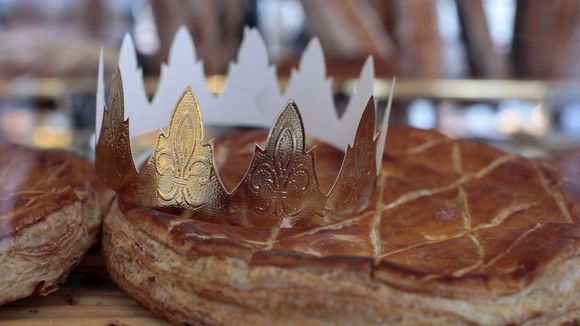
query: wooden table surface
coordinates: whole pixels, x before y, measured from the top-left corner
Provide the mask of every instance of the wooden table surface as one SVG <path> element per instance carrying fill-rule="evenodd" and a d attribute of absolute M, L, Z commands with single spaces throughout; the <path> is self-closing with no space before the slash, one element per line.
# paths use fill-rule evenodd
<path fill-rule="evenodd" d="M 67 280 L 57 291 L 45 297 L 37 296 L 24 299 L 0 307 L 0 326 L 127 326 L 166 326 L 170 324 L 158 318 L 130 298 L 112 282 L 108 276 L 102 260 L 97 249 L 93 248 L 80 264 L 72 271 Z"/>

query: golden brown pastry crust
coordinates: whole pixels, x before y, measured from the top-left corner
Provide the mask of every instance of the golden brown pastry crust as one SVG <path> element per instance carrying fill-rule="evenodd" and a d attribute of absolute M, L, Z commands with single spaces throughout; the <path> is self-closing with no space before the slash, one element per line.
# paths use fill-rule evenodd
<path fill-rule="evenodd" d="M 91 163 L 69 153 L 50 151 L 38 151 L 1 141 L 0 142 L 0 304 L 8 302 L 34 294 L 45 295 L 54 291 L 95 241 L 100 227 L 102 211 L 107 197 L 105 188 L 97 182 Z"/>
<path fill-rule="evenodd" d="M 473 323 L 493 325 L 515 323 L 543 324 L 554 321 L 570 321 L 578 318 L 580 303 L 580 236 L 577 187 L 570 186 L 573 182 L 530 160 L 502 152 L 489 146 L 451 139 L 439 133 L 392 125 L 380 183 L 382 198 L 376 209 L 335 224 L 311 229 L 253 229 L 204 221 L 202 217 L 138 207 L 120 198 L 112 206 L 104 222 L 103 253 L 112 278 L 130 295 L 150 309 L 176 324 L 237 324 L 306 323 L 310 324 L 363 323 L 420 324 L 439 322 L 462 324 Z M 230 189 L 241 179 L 250 160 L 254 142 L 263 134 L 248 133 L 230 138 L 216 146 L 220 174 Z M 320 143 L 317 150 L 317 166 L 321 183 L 329 185 L 337 172 L 341 154 Z"/>

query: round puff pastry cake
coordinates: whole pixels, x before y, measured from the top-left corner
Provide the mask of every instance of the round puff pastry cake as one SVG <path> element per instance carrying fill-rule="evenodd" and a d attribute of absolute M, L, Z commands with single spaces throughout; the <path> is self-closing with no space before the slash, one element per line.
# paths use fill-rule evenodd
<path fill-rule="evenodd" d="M 213 223 L 179 210 L 138 207 L 120 194 L 104 219 L 103 250 L 106 265 L 114 281 L 133 298 L 157 314 L 177 325 L 211 324 L 246 325 L 297 324 L 301 325 L 364 324 L 474 324 L 493 325 L 514 324 L 541 325 L 580 321 L 580 185 L 530 160 L 503 152 L 486 145 L 451 139 L 441 133 L 391 125 L 379 181 L 380 193 L 376 207 L 336 223 L 319 227 L 265 228 Z M 230 190 L 242 179 L 251 160 L 256 143 L 265 140 L 266 133 L 246 132 L 231 136 L 217 144 L 215 150 L 220 176 Z M 317 144 L 316 165 L 320 185 L 328 190 L 339 169 L 341 153 L 324 144 Z"/>
<path fill-rule="evenodd" d="M 97 180 L 93 165 L 81 158 L 72 154 L 63 152 L 34 150 L 0 140 L 0 305 L 35 294 L 46 295 L 56 290 L 59 284 L 63 282 L 72 268 L 79 263 L 83 255 L 93 244 L 100 229 L 103 208 L 105 204 L 108 191 Z"/>

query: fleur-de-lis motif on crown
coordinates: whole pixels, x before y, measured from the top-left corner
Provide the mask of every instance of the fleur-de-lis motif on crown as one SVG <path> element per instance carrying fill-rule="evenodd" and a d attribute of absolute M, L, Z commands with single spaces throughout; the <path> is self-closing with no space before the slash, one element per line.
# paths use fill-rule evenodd
<path fill-rule="evenodd" d="M 197 100 L 191 88 L 185 90 L 176 105 L 167 130 L 159 134 L 154 151 L 143 168 L 138 172 L 133 162 L 130 143 L 129 122 L 124 120 L 124 104 L 121 75 L 118 71 L 114 76 L 109 101 L 96 151 L 97 172 L 102 181 L 129 200 L 143 207 L 173 207 L 193 210 L 195 217 L 220 223 L 232 223 L 247 227 L 311 227 L 339 221 L 370 207 L 375 199 L 377 178 L 375 157 L 376 135 L 374 100 L 370 99 L 360 120 L 353 145 L 348 148 L 340 171 L 330 192 L 326 195 L 321 192 L 315 169 L 313 150 L 306 151 L 303 122 L 296 104 L 291 100 L 278 117 L 270 132 L 264 149 L 257 146 L 250 166 L 239 186 L 230 193 L 225 190 L 215 168 L 212 142 L 204 142 L 203 125 Z"/>
<path fill-rule="evenodd" d="M 175 108 L 167 131 L 159 134 L 154 151 L 146 165 L 139 174 L 138 183 L 133 187 L 129 187 L 129 196 L 138 199 L 134 201 L 147 206 L 188 208 L 207 212 L 215 211 L 217 207 L 224 207 L 225 191 L 215 172 L 212 144 L 203 142 L 203 126 L 197 100 L 191 88 L 188 87 L 183 93 Z"/>
<path fill-rule="evenodd" d="M 207 197 L 213 186 L 209 184 L 215 174 L 213 170 L 213 157 L 211 145 L 202 143 L 203 139 L 203 128 L 198 104 L 191 88 L 187 88 L 182 95 L 175 108 L 167 132 L 159 134 L 155 150 L 143 172 L 147 181 L 153 182 L 157 185 L 156 194 L 156 201 L 168 205 L 184 208 L 198 208 L 211 198 Z"/>
<path fill-rule="evenodd" d="M 123 120 L 123 97 L 121 76 L 118 70 L 114 76 L 109 99 L 109 105 L 104 117 L 103 128 L 96 150 L 97 173 L 104 182 L 116 191 L 124 194 L 128 199 L 142 206 L 153 207 L 176 207 L 202 210 L 213 215 L 227 205 L 226 193 L 215 172 L 212 144 L 203 142 L 203 128 L 199 106 L 191 88 L 184 91 L 175 108 L 167 131 L 160 133 L 153 153 L 141 171 L 137 172 L 133 162 L 130 144 L 128 121 Z"/>
<path fill-rule="evenodd" d="M 258 146 L 248 172 L 238 189 L 234 194 L 234 203 L 241 205 L 245 214 L 245 219 L 251 225 L 286 227 L 313 224 L 313 221 L 322 218 L 324 214 L 324 197 L 321 193 L 315 173 L 313 153 L 305 151 L 305 139 L 302 120 L 295 103 L 291 101 L 286 106 L 278 118 L 269 134 L 265 150 Z"/>

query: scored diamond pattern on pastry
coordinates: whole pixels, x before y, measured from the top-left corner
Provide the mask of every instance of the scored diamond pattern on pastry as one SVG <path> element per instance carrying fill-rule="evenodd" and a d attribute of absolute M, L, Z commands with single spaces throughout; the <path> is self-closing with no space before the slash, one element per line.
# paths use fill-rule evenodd
<path fill-rule="evenodd" d="M 543 164 L 505 153 L 486 145 L 451 139 L 440 133 L 393 125 L 378 182 L 378 200 L 373 208 L 324 225 L 292 228 L 242 226 L 232 223 L 216 224 L 179 213 L 138 207 L 129 203 L 121 195 L 109 216 L 105 233 L 112 239 L 106 254 L 110 266 L 139 266 L 138 275 L 121 276 L 137 285 L 143 272 L 155 273 L 157 286 L 169 287 L 177 280 L 191 286 L 191 293 L 225 293 L 225 287 L 233 295 L 220 297 L 220 301 L 263 311 L 277 318 L 288 309 L 287 302 L 298 302 L 295 315 L 315 314 L 329 300 L 328 318 L 366 323 L 389 322 L 394 313 L 398 320 L 408 315 L 409 307 L 441 304 L 424 313 L 430 319 L 431 311 L 461 323 L 501 323 L 529 320 L 539 312 L 551 318 L 553 310 L 575 311 L 576 286 L 572 285 L 580 246 L 580 230 L 579 179 L 567 179 Z M 264 143 L 267 134 L 253 131 L 237 133 L 217 142 L 215 147 L 218 166 L 225 184 L 231 185 L 243 178 L 255 149 L 254 143 Z M 493 192 L 512 188 L 511 180 L 497 177 L 506 173 L 530 177 L 528 187 L 515 186 L 517 193 L 527 200 L 520 201 L 510 198 L 496 207 L 487 207 L 490 215 L 483 221 L 477 221 L 477 211 L 494 204 L 482 197 L 481 189 Z M 315 142 L 318 154 L 317 173 L 320 185 L 334 181 L 339 168 L 335 161 L 344 154 L 323 143 Z M 170 254 L 179 262 L 159 271 L 160 264 L 150 256 L 162 248 L 161 255 Z M 444 154 L 432 161 L 425 160 L 425 153 L 439 147 Z M 542 304 L 514 315 L 512 307 L 528 306 L 532 301 Z M 272 294 L 280 298 L 281 307 L 267 306 Z M 376 305 L 376 312 L 365 319 L 370 304 Z M 245 295 L 257 293 L 259 299 L 250 303 Z M 345 305 L 337 307 L 338 298 L 345 298 Z M 423 173 L 416 175 L 414 167 L 422 167 Z M 206 285 L 219 290 L 214 292 L 205 291 Z M 304 306 L 305 299 L 313 310 Z M 199 290 L 200 279 L 204 290 Z M 559 300 L 541 300 L 555 297 Z"/>
<path fill-rule="evenodd" d="M 382 176 L 379 180 L 380 201 L 375 208 L 326 225 L 286 229 L 270 228 L 252 228 L 253 241 L 244 234 L 248 229 L 233 225 L 222 225 L 219 232 L 202 221 L 190 220 L 181 223 L 208 230 L 207 238 L 227 236 L 241 246 L 252 246 L 254 256 L 270 250 L 307 255 L 322 259 L 339 256 L 357 256 L 371 259 L 377 271 L 383 271 L 391 276 L 382 278 L 387 282 L 395 282 L 393 277 L 403 267 L 413 272 L 418 279 L 423 279 L 422 287 L 433 285 L 433 291 L 445 291 L 436 285 L 449 277 L 466 278 L 482 275 L 498 279 L 519 277 L 518 270 L 524 267 L 529 257 L 533 257 L 547 246 L 568 246 L 580 241 L 580 228 L 576 222 L 580 217 L 574 214 L 574 207 L 558 204 L 569 193 L 555 180 L 543 180 L 550 176 L 540 165 L 524 158 L 505 153 L 488 146 L 451 139 L 437 132 L 393 125 L 390 137 L 397 140 L 389 144 L 383 161 Z M 247 154 L 248 148 L 245 144 L 262 141 L 258 134 L 252 139 L 230 139 L 216 145 L 216 152 L 222 159 L 221 170 L 238 171 L 227 176 L 231 179 L 240 178 L 244 172 L 237 169 L 229 161 Z M 515 189 L 525 200 L 509 200 L 494 205 L 476 188 L 484 188 L 491 193 L 511 187 L 510 180 L 497 177 L 505 173 L 525 175 L 530 179 L 526 187 Z M 447 159 L 439 158 L 439 163 L 433 164 L 425 160 L 425 153 L 440 146 L 449 147 Z M 330 161 L 342 155 L 337 151 L 329 150 L 325 145 L 318 145 L 318 149 L 324 151 L 326 160 Z M 412 169 L 402 169 L 401 162 L 411 166 L 424 168 L 425 172 L 417 176 Z M 490 213 L 484 224 L 477 220 L 478 210 Z M 325 178 L 334 178 L 332 173 L 319 174 L 321 184 Z M 396 286 L 419 286 L 417 282 L 400 283 Z M 502 288 L 503 293 L 511 293 L 518 288 Z M 476 287 L 476 291 L 484 291 L 485 283 L 479 283 L 483 288 Z M 383 277 L 381 272 L 376 274 L 377 279 Z M 561 238 L 554 238 L 555 234 L 560 234 Z M 471 155 L 476 150 L 480 155 Z"/>

